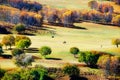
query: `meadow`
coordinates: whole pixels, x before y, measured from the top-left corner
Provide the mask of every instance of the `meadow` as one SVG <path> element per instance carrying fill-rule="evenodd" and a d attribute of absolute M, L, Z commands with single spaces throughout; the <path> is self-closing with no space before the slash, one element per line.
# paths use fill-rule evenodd
<path fill-rule="evenodd" d="M 55 32 L 55 34 L 43 34 L 45 35 L 36 34 L 36 36 L 29 36 L 32 41 L 32 46 L 31 44 L 30 48 L 40 48 L 42 46 L 50 46 L 52 49 L 52 54 L 47 56 L 49 58 L 62 59 L 59 61 L 63 61 L 67 63 L 78 63 L 78 60 L 76 58 L 75 59 L 71 53 L 70 55 L 69 49 L 72 47 L 77 47 L 81 50 L 79 51 L 87 51 L 92 50 L 99 51 L 103 51 L 107 52 L 111 54 L 120 55 L 120 48 L 116 48 L 116 46 L 111 44 L 111 40 L 120 36 L 120 28 L 115 26 L 111 26 L 98 24 L 90 23 L 82 22 L 84 23 L 75 23 L 75 25 L 79 27 L 83 27 L 87 29 L 78 29 L 66 28 L 57 26 L 43 25 L 48 27 L 44 29 L 47 29 L 51 31 Z M 51 65 L 51 63 L 41 63 L 38 61 L 33 63 L 34 65 L 37 64 L 41 64 L 47 66 L 54 66 L 56 67 L 61 66 L 57 64 Z M 41 57 L 42 56 L 38 53 L 30 52 L 26 53 L 29 54 L 39 57 Z M 7 65 L 3 62 L 0 63 L 3 63 L 5 66 L 0 66 L 6 68 L 11 66 L 6 66 Z M 11 54 L 11 52 L 9 51 L 4 52 L 7 54 Z M 0 40 L 1 40 L 4 35 L 0 35 Z M 12 61 L 11 63 L 13 64 L 11 67 L 15 67 L 14 65 Z M 63 44 L 64 41 L 66 41 L 66 44 Z M 54 36 L 54 38 L 51 37 Z M 5 48 L 4 46 L 3 48 Z"/>

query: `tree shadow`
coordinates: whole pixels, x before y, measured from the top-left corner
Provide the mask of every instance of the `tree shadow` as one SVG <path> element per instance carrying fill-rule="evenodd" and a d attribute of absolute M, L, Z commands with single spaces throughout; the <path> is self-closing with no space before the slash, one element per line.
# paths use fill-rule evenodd
<path fill-rule="evenodd" d="M 54 80 L 54 79 L 46 75 L 42 78 L 45 80 Z"/>
<path fill-rule="evenodd" d="M 26 53 L 38 53 L 39 51 L 39 49 L 37 48 L 26 48 L 28 49 L 24 49 Z"/>
<path fill-rule="evenodd" d="M 33 36 L 35 36 L 35 34 L 31 33 L 24 33 L 21 35 Z"/>
<path fill-rule="evenodd" d="M 48 60 L 63 60 L 60 58 L 45 58 Z"/>
<path fill-rule="evenodd" d="M 78 26 L 73 25 L 65 26 L 63 25 L 65 24 L 57 23 L 47 23 L 45 24 L 55 26 L 68 28 L 79 29 L 87 30 L 87 28 Z"/>
<path fill-rule="evenodd" d="M 5 59 L 12 59 L 12 55 L 6 54 L 2 54 L 1 57 Z"/>
<path fill-rule="evenodd" d="M 89 80 L 87 78 L 78 76 L 70 76 L 70 80 Z"/>
<path fill-rule="evenodd" d="M 35 59 L 42 59 L 40 57 L 36 56 L 33 55 L 32 58 Z"/>
<path fill-rule="evenodd" d="M 87 30 L 87 28 L 78 26 L 73 25 L 70 27 L 67 28 L 79 29 Z"/>
<path fill-rule="evenodd" d="M 13 34 L 5 28 L 1 26 L 0 27 L 0 34 Z"/>

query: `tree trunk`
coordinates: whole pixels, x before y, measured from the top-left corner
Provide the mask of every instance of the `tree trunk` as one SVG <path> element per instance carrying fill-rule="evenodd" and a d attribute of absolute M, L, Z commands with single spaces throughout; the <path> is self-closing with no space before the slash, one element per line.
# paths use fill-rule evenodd
<path fill-rule="evenodd" d="M 116 45 L 117 49 L 119 47 L 117 43 Z"/>
<path fill-rule="evenodd" d="M 11 44 L 10 46 L 10 51 L 11 49 Z"/>
<path fill-rule="evenodd" d="M 6 48 L 7 51 L 7 45 L 5 46 Z"/>

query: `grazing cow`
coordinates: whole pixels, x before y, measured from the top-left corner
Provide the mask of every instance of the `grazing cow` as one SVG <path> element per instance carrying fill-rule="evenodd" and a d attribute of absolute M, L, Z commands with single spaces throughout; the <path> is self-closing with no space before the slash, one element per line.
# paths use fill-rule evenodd
<path fill-rule="evenodd" d="M 54 36 L 51 37 L 54 38 Z"/>
<path fill-rule="evenodd" d="M 63 41 L 63 44 L 66 44 L 66 41 Z"/>

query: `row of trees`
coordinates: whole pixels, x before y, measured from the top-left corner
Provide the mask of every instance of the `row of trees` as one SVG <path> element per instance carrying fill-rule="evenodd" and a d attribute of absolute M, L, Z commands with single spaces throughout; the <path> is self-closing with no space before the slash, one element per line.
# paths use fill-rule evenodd
<path fill-rule="evenodd" d="M 107 24 L 105 23 L 110 23 L 116 25 L 120 26 L 118 25 L 120 25 L 120 19 L 119 15 L 115 14 L 111 14 L 113 13 L 113 7 L 107 4 L 100 4 L 103 5 L 99 7 L 102 7 L 98 10 L 79 10 L 81 11 L 69 10 L 64 9 L 62 10 L 57 9 L 53 9 L 49 7 L 47 7 L 43 8 L 44 20 L 48 22 L 49 23 L 55 24 L 56 23 L 60 24 L 64 24 L 64 26 L 68 26 L 68 28 L 71 24 L 72 26 L 74 22 L 79 22 L 80 20 L 85 21 L 83 20 L 87 20 L 100 23 Z"/>
<path fill-rule="evenodd" d="M 2 38 L 2 42 L 1 43 L 6 46 L 6 50 L 7 49 L 7 45 L 8 47 L 9 45 L 11 50 L 11 46 L 15 45 L 17 48 L 23 48 L 21 49 L 27 48 L 31 45 L 31 41 L 29 37 L 23 36 L 19 35 L 21 36 L 17 36 L 15 37 L 12 35 L 7 35 Z"/>
<path fill-rule="evenodd" d="M 42 26 L 43 22 L 44 21 L 49 23 L 53 25 L 56 24 L 60 24 L 66 27 L 73 26 L 74 22 L 79 22 L 80 20 L 85 21 L 83 20 L 87 20 L 100 23 L 105 23 L 103 24 L 109 23 L 120 26 L 120 15 L 116 14 L 111 14 L 113 13 L 113 9 L 112 6 L 111 6 L 107 4 L 100 4 L 103 6 L 99 6 L 99 9 L 91 10 L 82 10 L 78 11 L 74 10 L 60 9 L 55 9 L 48 7 L 44 7 L 43 10 L 38 12 L 39 13 L 32 12 L 28 12 L 24 10 L 23 11 L 19 11 L 18 9 L 13 8 L 4 6 L 0 7 L 0 13 L 3 15 L 0 15 L 0 19 L 4 21 L 10 22 L 15 24 L 20 23 L 22 23 L 28 26 L 30 25 L 35 26 Z M 12 8 L 12 12 L 11 10 Z M 89 4 L 90 6 L 90 3 Z M 91 4 L 92 6 L 92 3 Z"/>
<path fill-rule="evenodd" d="M 9 4 L 13 7 L 17 8 L 21 10 L 24 9 L 29 11 L 33 11 L 37 12 L 42 9 L 42 5 L 36 2 L 29 1 L 23 0 L 0 0 L 0 3 L 5 3 Z"/>
<path fill-rule="evenodd" d="M 35 12 L 30 12 L 22 11 L 20 14 L 20 19 L 22 23 L 34 26 L 38 26 L 38 27 L 42 26 L 43 20 L 43 19 L 42 15 L 34 13 Z"/>
<path fill-rule="evenodd" d="M 12 23 L 14 24 L 23 23 L 26 25 L 39 26 L 41 26 L 43 21 L 43 17 L 41 13 L 39 11 L 39 13 L 24 11 L 26 10 L 21 11 L 15 8 L 10 7 L 6 6 L 0 6 L 0 12 L 1 16 L 0 14 L 0 20 Z"/>
<path fill-rule="evenodd" d="M 94 9 L 100 12 L 105 13 L 109 13 L 107 12 L 112 13 L 114 12 L 114 10 L 113 6 L 108 3 L 98 3 L 97 1 L 93 0 L 88 2 L 88 6 L 92 9 Z"/>
<path fill-rule="evenodd" d="M 31 69 L 30 67 L 29 69 L 27 68 L 22 70 L 22 69 L 15 71 L 10 71 L 12 72 L 9 71 L 4 73 L 4 75 L 1 80 L 49 80 L 47 69 L 40 67 L 36 67 Z"/>
<path fill-rule="evenodd" d="M 50 76 L 50 74 L 53 72 L 49 70 L 53 70 L 53 71 L 57 69 L 55 68 L 51 68 L 51 69 L 43 67 L 43 66 L 36 65 L 34 68 L 28 68 L 16 70 L 8 71 L 6 71 L 2 69 L 0 69 L 0 79 L 3 80 L 55 80 L 54 77 Z M 59 75 L 58 75 L 55 73 L 52 74 L 55 75 L 60 76 L 60 73 L 63 74 L 65 75 L 63 76 L 68 75 L 70 78 L 70 80 L 77 80 L 75 79 L 79 80 L 78 79 L 80 75 L 80 71 L 79 68 L 75 65 L 69 64 L 65 64 L 65 66 L 61 69 L 59 69 Z M 87 80 L 86 78 L 85 80 Z"/>

